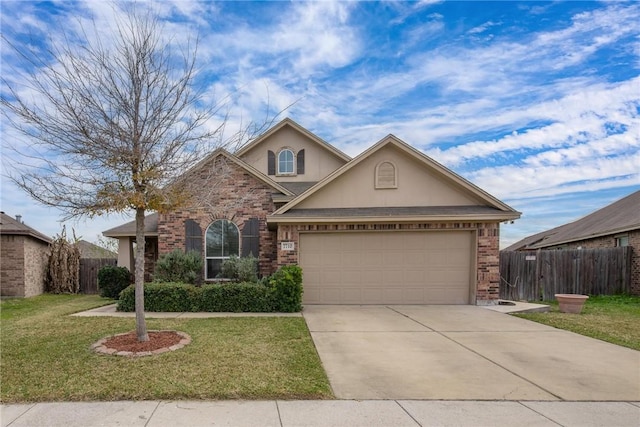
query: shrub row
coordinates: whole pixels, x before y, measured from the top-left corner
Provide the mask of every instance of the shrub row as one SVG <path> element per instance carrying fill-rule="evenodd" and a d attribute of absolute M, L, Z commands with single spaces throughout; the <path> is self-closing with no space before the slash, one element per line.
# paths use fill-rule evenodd
<path fill-rule="evenodd" d="M 272 275 L 258 283 L 236 283 L 208 284 L 200 287 L 182 283 L 147 283 L 144 287 L 145 311 L 154 312 L 196 312 L 200 311 L 211 312 L 295 312 L 302 310 L 302 272 L 299 266 L 284 266 Z M 135 311 L 135 286 L 129 286 L 121 293 L 117 306 L 118 311 Z"/>

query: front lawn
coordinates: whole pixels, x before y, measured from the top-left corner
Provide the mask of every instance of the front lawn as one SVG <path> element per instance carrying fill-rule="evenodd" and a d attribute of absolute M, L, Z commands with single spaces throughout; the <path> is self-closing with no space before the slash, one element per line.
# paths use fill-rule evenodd
<path fill-rule="evenodd" d="M 192 343 L 180 350 L 150 357 L 130 358 L 95 354 L 89 346 L 100 338 L 135 329 L 134 320 L 129 318 L 97 317 L 71 317 L 67 315 L 113 302 L 96 296 L 44 295 L 32 298 L 3 300 L 0 304 L 1 372 L 0 399 L 3 403 L 50 401 L 177 399 L 324 399 L 333 397 L 329 384 L 303 318 L 270 317 L 264 318 L 249 317 L 197 319 L 147 319 L 148 329 L 171 329 L 185 332 L 191 336 Z"/>
<path fill-rule="evenodd" d="M 556 302 L 549 303 L 551 307 L 551 311 L 547 313 L 535 313 L 517 314 L 517 316 L 558 328 L 567 330 L 605 341 L 634 349 L 640 351 L 640 297 L 628 296 L 593 296 L 588 299 L 581 314 L 560 313 Z"/>

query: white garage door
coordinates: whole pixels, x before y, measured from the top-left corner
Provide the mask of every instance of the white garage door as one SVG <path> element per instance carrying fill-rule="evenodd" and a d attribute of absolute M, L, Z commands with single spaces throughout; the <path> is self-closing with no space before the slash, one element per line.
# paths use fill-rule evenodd
<path fill-rule="evenodd" d="M 469 304 L 472 252 L 472 233 L 468 231 L 424 232 L 359 232 L 300 234 L 299 261 L 303 271 L 304 294 L 303 302 L 307 304 Z"/>

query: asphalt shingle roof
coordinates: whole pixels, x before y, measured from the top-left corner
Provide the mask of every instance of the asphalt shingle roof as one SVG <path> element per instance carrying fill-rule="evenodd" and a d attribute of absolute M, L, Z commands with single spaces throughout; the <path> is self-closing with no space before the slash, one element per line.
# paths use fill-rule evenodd
<path fill-rule="evenodd" d="M 506 250 L 538 249 L 602 236 L 640 229 L 640 190 L 629 195 L 576 221 L 530 236 L 506 248 Z"/>
<path fill-rule="evenodd" d="M 43 241 L 47 243 L 51 243 L 52 239 L 44 234 L 27 225 L 23 222 L 16 219 L 2 212 L 0 214 L 0 234 L 11 235 L 26 235 Z"/>
<path fill-rule="evenodd" d="M 136 236 L 136 222 L 135 220 L 116 227 L 115 227 L 103 232 L 103 235 L 109 237 Z M 153 213 L 145 217 L 145 236 L 153 235 L 157 235 L 158 229 L 158 213 Z"/>

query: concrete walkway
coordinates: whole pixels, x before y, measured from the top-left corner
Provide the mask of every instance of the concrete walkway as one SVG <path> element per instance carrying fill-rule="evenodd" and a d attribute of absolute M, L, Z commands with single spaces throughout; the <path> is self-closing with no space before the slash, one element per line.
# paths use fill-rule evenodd
<path fill-rule="evenodd" d="M 261 427 L 274 426 L 282 427 L 305 426 L 313 427 L 346 426 L 352 427 L 429 426 L 517 426 L 522 427 L 546 426 L 587 427 L 637 427 L 640 423 L 640 404 L 625 402 L 553 402 L 531 401 L 430 401 L 408 400 L 339 400 L 335 401 L 135 401 L 21 404 L 0 406 L 1 427 L 57 427 L 130 426 L 148 427 L 251 426 Z"/>

